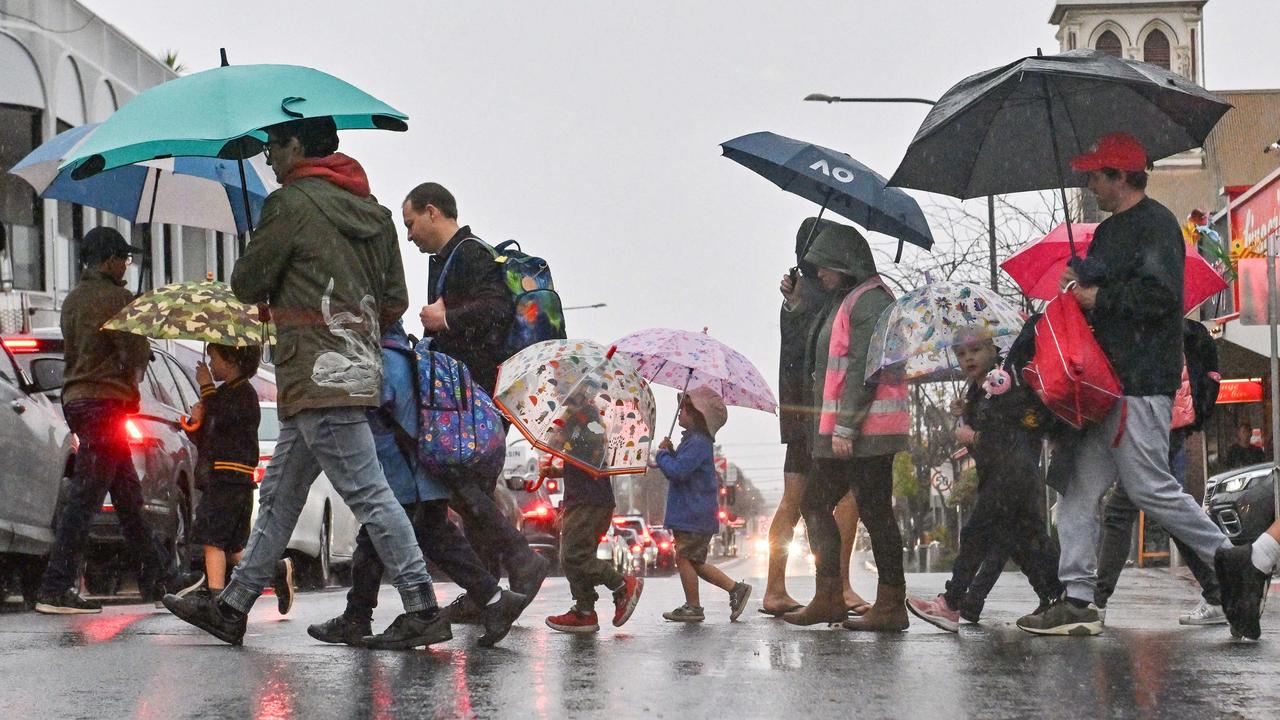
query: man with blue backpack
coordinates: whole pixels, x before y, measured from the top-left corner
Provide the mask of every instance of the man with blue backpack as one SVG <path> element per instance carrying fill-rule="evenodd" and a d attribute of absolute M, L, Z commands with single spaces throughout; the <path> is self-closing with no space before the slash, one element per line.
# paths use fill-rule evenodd
<path fill-rule="evenodd" d="M 508 358 L 517 301 L 507 282 L 505 269 L 496 252 L 472 233 L 469 226 L 459 226 L 456 199 L 445 187 L 428 181 L 412 189 L 401 207 L 408 238 L 421 252 L 431 254 L 427 304 L 420 312 L 425 337 L 431 338 L 431 350 L 449 355 L 467 366 L 474 382 L 492 397 L 499 365 Z M 532 551 L 522 534 L 504 517 L 493 498 L 497 482 L 504 466 L 502 457 L 491 463 L 480 463 L 440 476 L 453 495 L 453 507 L 463 519 L 467 538 L 495 577 L 500 575 L 499 564 L 507 570 L 511 589 L 532 601 L 550 570 L 550 563 Z M 443 611 L 451 623 L 481 623 L 481 607 L 485 600 L 467 595 L 461 596 Z"/>

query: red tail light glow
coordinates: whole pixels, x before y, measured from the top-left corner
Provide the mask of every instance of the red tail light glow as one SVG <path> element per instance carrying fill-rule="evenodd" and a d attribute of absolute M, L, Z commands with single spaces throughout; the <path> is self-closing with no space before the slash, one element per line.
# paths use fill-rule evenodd
<path fill-rule="evenodd" d="M 639 554 L 642 550 L 642 548 L 638 545 L 630 547 L 630 551 L 634 554 Z"/>
<path fill-rule="evenodd" d="M 130 444 L 138 444 L 144 441 L 146 437 L 142 432 L 139 426 L 132 418 L 125 420 L 125 429 L 128 440 Z"/>
<path fill-rule="evenodd" d="M 671 546 L 671 542 L 667 541 L 664 541 L 659 544 L 659 548 L 664 551 L 670 550 Z"/>
<path fill-rule="evenodd" d="M 727 511 L 723 510 L 719 510 L 719 519 L 723 521 L 728 519 L 728 515 Z"/>
<path fill-rule="evenodd" d="M 545 519 L 550 516 L 551 508 L 545 505 L 540 504 L 523 512 L 523 517 L 534 519 Z"/>
<path fill-rule="evenodd" d="M 4 347 L 14 354 L 31 353 L 39 352 L 40 347 L 39 340 L 27 338 L 5 338 L 3 342 Z"/>
<path fill-rule="evenodd" d="M 559 485 L 557 480 L 553 479 L 548 479 L 546 482 L 546 487 L 549 493 L 553 493 L 559 491 Z"/>

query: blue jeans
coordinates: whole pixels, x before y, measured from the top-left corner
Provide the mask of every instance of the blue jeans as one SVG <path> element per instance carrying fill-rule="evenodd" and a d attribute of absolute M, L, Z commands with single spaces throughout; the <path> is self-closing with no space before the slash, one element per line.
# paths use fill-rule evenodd
<path fill-rule="evenodd" d="M 367 531 L 379 558 L 391 574 L 393 585 L 399 590 L 406 612 L 426 610 L 437 606 L 430 578 L 411 523 L 389 488 L 379 462 L 365 411 L 360 407 L 339 407 L 304 410 L 282 421 L 277 445 L 260 487 L 258 516 L 242 558 L 219 599 L 246 614 L 263 590 L 274 578 L 276 564 L 285 550 L 307 498 L 310 485 L 323 469 L 332 485 Z"/>
<path fill-rule="evenodd" d="M 79 564 L 87 541 L 92 520 L 101 507 L 106 495 L 110 491 L 124 541 L 142 558 L 139 584 L 145 598 L 156 581 L 170 573 L 170 557 L 143 516 L 144 501 L 123 425 L 128 414 L 136 411 L 136 404 L 122 401 L 89 399 L 70 402 L 63 409 L 69 427 L 78 437 L 80 442 L 67 497 L 58 520 L 54 544 L 40 588 L 40 595 L 58 594 L 76 583 Z"/>

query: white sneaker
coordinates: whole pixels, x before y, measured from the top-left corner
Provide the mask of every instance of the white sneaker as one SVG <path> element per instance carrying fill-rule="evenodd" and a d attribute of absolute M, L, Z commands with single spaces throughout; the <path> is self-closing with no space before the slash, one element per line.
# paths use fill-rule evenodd
<path fill-rule="evenodd" d="M 1224 625 L 1228 623 L 1223 608 L 1219 605 L 1212 605 L 1202 600 L 1193 610 L 1180 616 L 1179 621 L 1181 625 L 1203 626 L 1214 625 Z"/>
<path fill-rule="evenodd" d="M 1106 622 L 1106 617 L 1107 609 L 1105 606 L 1097 608 L 1097 612 L 1099 617 L 1100 624 L 1105 626 Z"/>

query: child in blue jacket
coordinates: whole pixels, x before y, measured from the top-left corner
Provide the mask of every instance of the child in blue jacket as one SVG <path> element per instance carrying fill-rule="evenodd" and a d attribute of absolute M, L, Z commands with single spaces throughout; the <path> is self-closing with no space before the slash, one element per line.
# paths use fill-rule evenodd
<path fill-rule="evenodd" d="M 718 501 L 719 483 L 714 464 L 714 436 L 727 420 L 727 410 L 721 398 L 709 387 L 699 386 L 681 395 L 678 421 L 684 431 L 679 449 L 674 449 L 670 438 L 664 438 L 654 460 L 669 481 L 665 526 L 674 533 L 676 552 L 676 562 L 685 596 L 685 604 L 662 615 L 666 620 L 681 622 L 702 622 L 705 616 L 700 601 L 698 582 L 700 578 L 728 592 L 730 597 L 730 620 L 734 621 L 740 616 L 751 594 L 751 586 L 741 582 L 735 582 L 707 560 L 710 542 L 719 529 Z"/>

